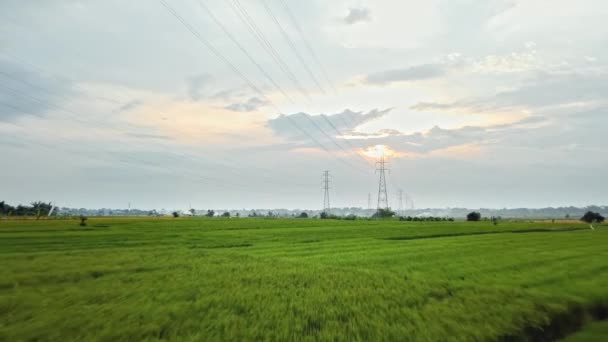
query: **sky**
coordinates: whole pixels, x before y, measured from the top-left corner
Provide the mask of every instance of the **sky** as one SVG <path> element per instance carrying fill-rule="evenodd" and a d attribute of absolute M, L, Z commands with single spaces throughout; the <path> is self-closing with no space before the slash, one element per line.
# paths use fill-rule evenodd
<path fill-rule="evenodd" d="M 606 204 L 605 176 L 608 165 L 608 24 L 608 4 L 604 1 L 527 0 L 329 1 L 264 0 L 102 1 L 73 0 L 3 1 L 0 7 L 0 199 L 14 204 L 42 200 L 69 207 L 166 209 L 209 208 L 321 208 L 323 204 L 322 171 L 331 171 L 330 202 L 333 207 L 368 207 L 376 207 L 378 187 L 377 157 L 384 155 L 388 163 L 387 179 L 389 206 L 500 208 Z M 403 190 L 402 205 L 396 195 Z"/>

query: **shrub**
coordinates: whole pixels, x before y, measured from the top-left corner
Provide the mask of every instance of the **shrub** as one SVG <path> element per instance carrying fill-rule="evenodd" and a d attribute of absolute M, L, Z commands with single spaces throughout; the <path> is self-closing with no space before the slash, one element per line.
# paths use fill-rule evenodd
<path fill-rule="evenodd" d="M 230 217 L 230 213 L 228 212 L 224 212 L 222 215 L 222 217 Z"/>
<path fill-rule="evenodd" d="M 298 218 L 308 218 L 308 214 L 305 212 L 303 212 L 299 214 Z"/>
<path fill-rule="evenodd" d="M 180 216 L 179 213 L 180 212 L 174 211 L 173 210 L 172 215 L 175 219 L 176 218 Z"/>
<path fill-rule="evenodd" d="M 471 213 L 467 214 L 467 221 L 479 221 L 481 218 L 481 214 L 478 212 L 469 212 Z"/>
<path fill-rule="evenodd" d="M 204 216 L 210 217 L 214 217 L 215 215 L 215 214 L 214 210 L 207 210 L 207 214 Z"/>

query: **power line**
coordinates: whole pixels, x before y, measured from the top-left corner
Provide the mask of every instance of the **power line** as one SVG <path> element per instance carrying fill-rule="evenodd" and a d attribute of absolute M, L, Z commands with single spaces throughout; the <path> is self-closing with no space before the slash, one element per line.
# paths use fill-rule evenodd
<path fill-rule="evenodd" d="M 208 41 L 193 27 L 182 17 L 169 5 L 164 0 L 160 0 L 161 3 L 166 9 L 168 11 L 192 34 L 208 49 L 217 57 L 227 64 L 231 70 L 235 73 L 253 90 L 268 103 L 272 103 L 261 91 L 261 90 L 252 83 L 239 69 Z M 273 103 L 273 107 L 279 111 Z"/>
<path fill-rule="evenodd" d="M 282 93 L 289 101 L 293 103 L 293 100 L 277 83 L 269 74 L 251 55 L 238 41 L 228 30 L 225 26 L 215 15 L 208 6 L 204 4 L 202 0 L 198 0 L 197 2 L 208 14 L 212 19 L 221 29 L 228 37 L 239 49 L 258 69 L 274 87 Z"/>
<path fill-rule="evenodd" d="M 238 0 L 233 0 L 232 3 L 228 2 L 233 10 L 241 20 L 247 26 L 254 37 L 262 47 L 273 59 L 279 66 L 280 68 L 293 83 L 300 92 L 310 101 L 312 101 L 310 95 L 303 87 L 289 67 L 280 56 L 276 50 L 263 33 L 248 12 Z"/>
<path fill-rule="evenodd" d="M 266 12 L 271 18 L 290 47 L 300 62 L 315 84 L 323 94 L 326 94 L 325 90 L 321 85 L 308 65 L 302 56 L 297 49 L 295 45 L 277 18 L 274 14 L 272 10 L 265 0 L 262 0 L 263 7 L 265 8 Z"/>
<path fill-rule="evenodd" d="M 264 95 L 261 90 L 254 85 L 239 69 L 208 41 L 203 38 L 197 30 L 193 27 L 168 4 L 167 4 L 165 0 L 159 0 L 166 10 L 171 14 L 192 34 L 206 47 L 219 58 L 229 66 L 231 70 L 235 73 L 253 90 L 268 103 L 279 112 L 280 111 L 273 102 Z M 290 117 L 288 115 L 284 116 L 298 129 L 301 131 L 324 150 L 332 155 L 342 162 L 352 167 L 354 166 L 347 161 L 346 161 L 331 153 L 331 151 L 300 126 Z M 235 0 L 236 4 L 239 0 Z"/>
<path fill-rule="evenodd" d="M 300 35 L 303 42 L 315 62 L 318 66 L 326 81 L 336 93 L 336 88 L 334 87 L 333 83 L 329 78 L 323 66 L 320 61 L 315 52 L 306 38 L 303 31 L 297 21 L 295 17 L 287 4 L 284 0 L 280 0 L 280 2 L 288 14 L 293 26 L 294 26 Z"/>

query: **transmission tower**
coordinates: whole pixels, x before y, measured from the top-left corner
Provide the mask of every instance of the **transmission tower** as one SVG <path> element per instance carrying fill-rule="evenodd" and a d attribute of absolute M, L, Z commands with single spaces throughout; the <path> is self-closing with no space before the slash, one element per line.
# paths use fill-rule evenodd
<path fill-rule="evenodd" d="M 329 170 L 328 172 L 327 170 L 323 172 L 323 181 L 324 195 L 323 208 L 323 212 L 329 214 L 330 210 L 330 199 L 329 192 L 330 186 L 329 188 L 330 183 L 329 174 Z"/>
<path fill-rule="evenodd" d="M 379 172 L 379 181 L 378 196 L 378 200 L 377 207 L 378 211 L 381 209 L 388 209 L 389 207 L 387 191 L 386 178 L 385 173 L 387 169 L 385 159 L 383 154 L 379 160 L 376 164 L 376 171 Z"/>
<path fill-rule="evenodd" d="M 371 199 L 371 193 L 368 193 L 368 204 L 367 209 L 371 209 L 372 207 L 371 202 L 372 204 Z"/>
<path fill-rule="evenodd" d="M 398 191 L 398 212 L 401 214 L 403 214 L 404 207 L 403 206 L 403 191 L 404 190 L 400 189 Z"/>

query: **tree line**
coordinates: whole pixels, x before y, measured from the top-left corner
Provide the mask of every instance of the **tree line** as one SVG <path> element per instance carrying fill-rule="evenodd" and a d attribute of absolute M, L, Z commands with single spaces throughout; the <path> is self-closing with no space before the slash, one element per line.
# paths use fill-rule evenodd
<path fill-rule="evenodd" d="M 51 211 L 53 207 L 51 203 L 48 203 L 40 201 L 33 202 L 28 205 L 21 205 L 13 206 L 9 204 L 4 201 L 0 201 L 0 216 L 34 216 L 39 217 L 44 216 L 48 216 Z"/>

